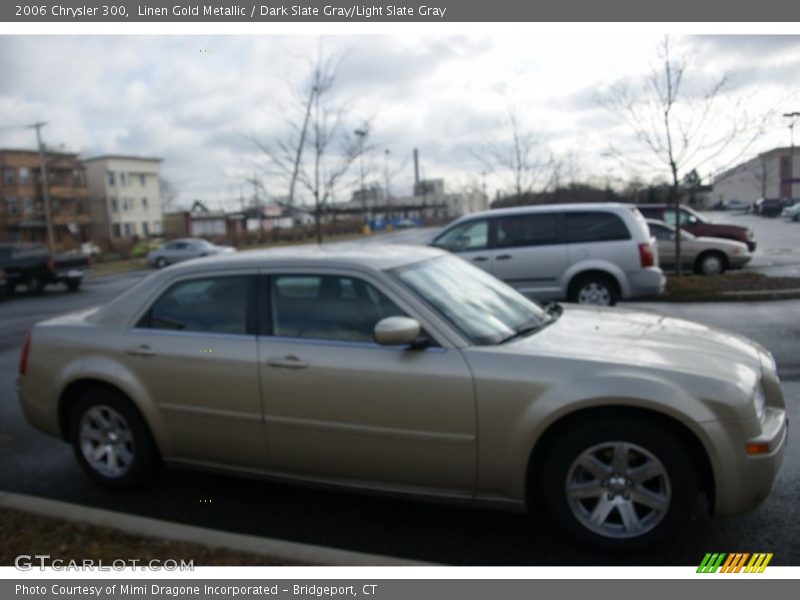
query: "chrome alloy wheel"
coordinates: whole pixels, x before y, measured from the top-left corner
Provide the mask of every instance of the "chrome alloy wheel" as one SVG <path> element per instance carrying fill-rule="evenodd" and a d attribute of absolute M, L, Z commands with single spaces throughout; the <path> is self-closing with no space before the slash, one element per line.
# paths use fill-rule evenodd
<path fill-rule="evenodd" d="M 611 292 L 606 285 L 595 282 L 590 282 L 580 288 L 577 298 L 579 304 L 585 304 L 607 306 L 611 305 Z"/>
<path fill-rule="evenodd" d="M 119 412 L 105 405 L 97 405 L 88 410 L 81 419 L 79 436 L 81 451 L 89 466 L 104 477 L 113 478 L 123 477 L 129 470 L 134 460 L 134 449 L 133 437 L 128 422 Z"/>
<path fill-rule="evenodd" d="M 630 538 L 643 535 L 654 529 L 665 516 L 670 506 L 672 495 L 668 473 L 661 461 L 643 447 L 628 442 L 612 441 L 593 446 L 580 454 L 573 462 L 568 471 L 565 489 L 569 508 L 576 519 L 584 526 L 595 533 L 608 538 Z"/>

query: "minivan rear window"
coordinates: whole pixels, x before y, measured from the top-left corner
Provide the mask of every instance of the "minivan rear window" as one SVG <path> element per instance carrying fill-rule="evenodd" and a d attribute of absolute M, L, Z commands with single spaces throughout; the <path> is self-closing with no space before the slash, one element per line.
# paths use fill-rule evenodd
<path fill-rule="evenodd" d="M 623 240 L 631 239 L 631 235 L 627 227 L 620 217 L 613 213 L 596 211 L 587 211 L 585 212 L 565 212 L 564 217 L 565 238 L 567 243 L 578 243 Z"/>

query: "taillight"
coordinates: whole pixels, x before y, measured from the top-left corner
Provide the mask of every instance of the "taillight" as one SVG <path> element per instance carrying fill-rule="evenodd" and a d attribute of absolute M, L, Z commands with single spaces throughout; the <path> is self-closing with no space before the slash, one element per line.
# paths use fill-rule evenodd
<path fill-rule="evenodd" d="M 19 362 L 19 366 L 18 371 L 19 375 L 25 375 L 27 370 L 27 365 L 31 339 L 31 334 L 29 330 L 26 334 L 23 344 L 20 356 Z"/>
<path fill-rule="evenodd" d="M 640 263 L 643 268 L 647 267 L 651 267 L 655 265 L 655 259 L 652 247 L 650 243 L 640 243 L 638 246 L 640 259 Z"/>
<path fill-rule="evenodd" d="M 46 262 L 46 268 L 50 271 L 55 271 L 55 262 L 53 258 L 49 257 Z"/>

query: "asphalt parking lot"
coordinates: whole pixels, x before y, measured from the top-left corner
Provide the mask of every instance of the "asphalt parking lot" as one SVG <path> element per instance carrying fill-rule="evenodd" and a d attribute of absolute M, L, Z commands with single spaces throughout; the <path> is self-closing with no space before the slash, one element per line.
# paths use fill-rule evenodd
<path fill-rule="evenodd" d="M 175 469 L 166 470 L 152 486 L 136 492 L 114 493 L 96 487 L 82 474 L 67 445 L 38 433 L 24 423 L 16 398 L 14 381 L 20 345 L 25 332 L 36 320 L 105 302 L 141 278 L 140 272 L 87 281 L 84 290 L 73 294 L 54 290 L 40 297 L 14 297 L 0 303 L 0 475 L 0 489 L 224 530 L 413 559 L 459 565 L 697 565 L 707 551 L 774 552 L 774 565 L 800 565 L 800 525 L 795 517 L 800 480 L 800 442 L 797 427 L 792 428 L 786 461 L 770 498 L 755 511 L 735 519 L 711 520 L 700 511 L 687 529 L 664 545 L 644 555 L 619 558 L 582 552 L 551 529 L 545 519 L 351 494 L 337 493 Z M 625 307 L 691 319 L 736 331 L 761 342 L 775 354 L 792 422 L 800 419 L 800 300 L 769 302 L 709 304 L 628 303 Z M 780 256 L 780 236 L 771 236 L 756 229 L 765 262 Z M 397 242 L 429 239 L 429 230 L 411 230 L 394 236 Z M 795 268 L 789 260 L 765 267 Z M 779 222 L 769 222 L 765 226 L 780 226 Z"/>

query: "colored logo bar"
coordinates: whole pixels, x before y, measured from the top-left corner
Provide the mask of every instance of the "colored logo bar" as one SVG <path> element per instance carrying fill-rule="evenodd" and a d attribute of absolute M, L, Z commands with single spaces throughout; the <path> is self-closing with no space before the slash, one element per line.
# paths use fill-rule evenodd
<path fill-rule="evenodd" d="M 773 556 L 773 553 L 706 553 L 702 561 L 697 569 L 697 573 L 763 573 Z"/>

